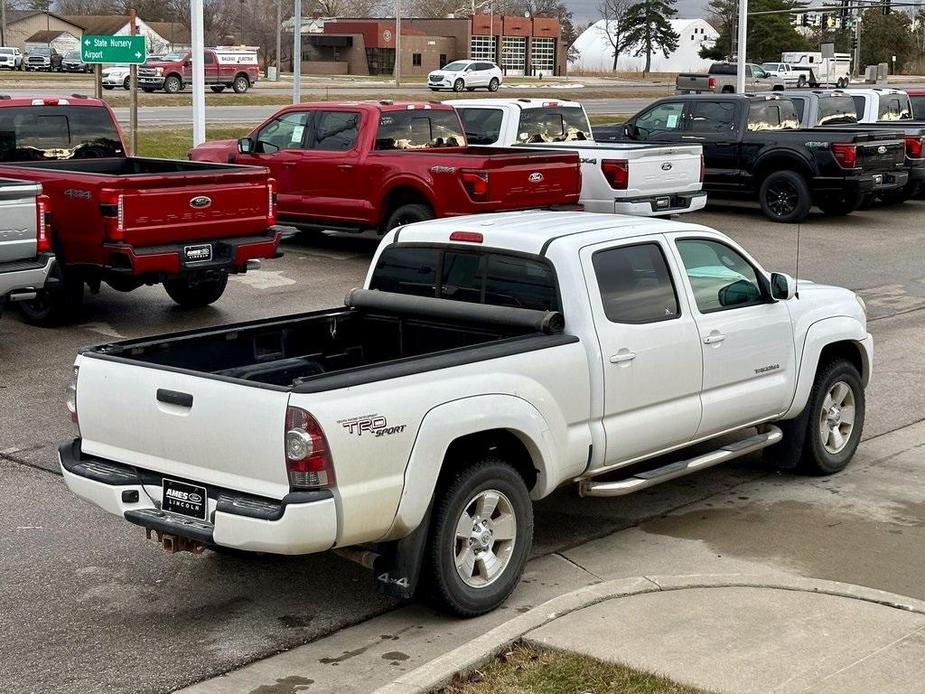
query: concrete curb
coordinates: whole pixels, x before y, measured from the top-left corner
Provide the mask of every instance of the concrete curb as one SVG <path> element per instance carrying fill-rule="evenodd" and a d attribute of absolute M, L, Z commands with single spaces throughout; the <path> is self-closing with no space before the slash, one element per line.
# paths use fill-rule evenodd
<path fill-rule="evenodd" d="M 590 586 L 556 597 L 489 631 L 483 635 L 401 676 L 391 683 L 376 690 L 376 694 L 424 694 L 449 682 L 457 673 L 471 671 L 491 660 L 503 649 L 529 632 L 568 614 L 604 601 L 649 593 L 700 588 L 758 588 L 822 594 L 873 603 L 887 607 L 925 615 L 925 601 L 852 584 L 780 574 L 767 575 L 699 574 L 676 576 L 644 576 L 611 580 Z"/>

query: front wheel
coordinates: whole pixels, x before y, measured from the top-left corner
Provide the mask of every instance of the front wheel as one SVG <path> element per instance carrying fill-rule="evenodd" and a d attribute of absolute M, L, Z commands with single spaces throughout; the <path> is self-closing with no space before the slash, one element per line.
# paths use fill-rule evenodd
<path fill-rule="evenodd" d="M 431 208 L 422 204 L 406 204 L 396 209 L 388 218 L 386 222 L 384 231 L 387 232 L 396 227 L 417 222 L 429 220 L 433 218 L 433 212 Z"/>
<path fill-rule="evenodd" d="M 836 473 L 845 468 L 855 454 L 861 438 L 865 417 L 865 394 L 858 371 L 853 363 L 843 359 L 834 361 L 818 371 L 807 407 L 808 411 L 808 428 L 798 470 L 810 475 L 827 475 Z"/>
<path fill-rule="evenodd" d="M 126 90 L 130 90 L 131 86 L 130 76 L 129 78 L 128 76 L 124 79 L 123 84 L 123 89 Z"/>
<path fill-rule="evenodd" d="M 458 92 L 462 92 L 465 88 L 465 83 L 463 79 L 460 78 L 454 81 L 453 87 L 453 91 Z"/>
<path fill-rule="evenodd" d="M 247 92 L 250 86 L 248 78 L 246 76 L 240 75 L 234 81 L 232 87 L 234 92 L 239 94 Z"/>
<path fill-rule="evenodd" d="M 203 307 L 213 303 L 221 297 L 227 286 L 228 274 L 223 272 L 221 276 L 207 279 L 199 279 L 188 277 L 164 281 L 164 286 L 167 293 L 177 304 L 185 308 L 194 308 Z"/>
<path fill-rule="evenodd" d="M 103 89 L 108 90 L 113 90 L 114 88 L 113 86 L 107 85 L 103 85 Z"/>
<path fill-rule="evenodd" d="M 500 81 L 496 78 L 492 78 L 489 83 L 488 88 L 489 92 L 494 92 L 498 91 L 500 85 Z"/>
<path fill-rule="evenodd" d="M 457 470 L 436 501 L 430 535 L 425 575 L 435 600 L 447 611 L 463 617 L 473 617 L 495 609 L 511 594 L 520 579 L 531 547 L 533 535 L 533 511 L 528 489 L 522 477 L 506 462 L 497 457 L 487 457 L 470 466 Z"/>
<path fill-rule="evenodd" d="M 772 221 L 782 223 L 793 223 L 803 221 L 808 215 L 812 203 L 810 190 L 804 178 L 797 172 L 785 170 L 775 172 L 766 177 L 761 185 L 759 192 L 759 202 L 764 213 Z"/>
<path fill-rule="evenodd" d="M 170 94 L 175 94 L 180 92 L 183 88 L 183 84 L 180 78 L 175 75 L 169 75 L 164 82 L 164 91 Z"/>

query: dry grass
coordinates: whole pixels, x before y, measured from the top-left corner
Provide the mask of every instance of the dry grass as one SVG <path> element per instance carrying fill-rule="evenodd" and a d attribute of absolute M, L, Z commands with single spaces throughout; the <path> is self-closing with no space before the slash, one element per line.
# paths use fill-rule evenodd
<path fill-rule="evenodd" d="M 577 654 L 538 649 L 524 645 L 514 645 L 483 669 L 465 677 L 458 676 L 450 685 L 438 691 L 443 694 L 706 694 L 703 690 L 679 684 L 665 677 L 638 671 L 622 665 L 603 662 Z"/>
<path fill-rule="evenodd" d="M 157 128 L 155 129 L 143 129 L 139 131 L 138 143 L 139 147 L 138 156 L 174 159 L 186 159 L 188 150 L 192 147 L 192 128 Z M 236 139 L 247 135 L 251 127 L 212 127 L 207 129 L 207 140 L 228 139 Z"/>

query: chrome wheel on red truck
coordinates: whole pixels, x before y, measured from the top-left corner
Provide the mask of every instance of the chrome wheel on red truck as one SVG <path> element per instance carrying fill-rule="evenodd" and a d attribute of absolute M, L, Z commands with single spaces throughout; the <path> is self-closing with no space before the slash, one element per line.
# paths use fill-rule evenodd
<path fill-rule="evenodd" d="M 172 94 L 179 93 L 183 88 L 182 80 L 177 75 L 170 75 L 165 79 L 163 87 L 165 92 Z"/>
<path fill-rule="evenodd" d="M 240 75 L 235 78 L 232 86 L 234 93 L 245 93 L 249 89 L 250 85 L 249 79 L 244 75 Z"/>

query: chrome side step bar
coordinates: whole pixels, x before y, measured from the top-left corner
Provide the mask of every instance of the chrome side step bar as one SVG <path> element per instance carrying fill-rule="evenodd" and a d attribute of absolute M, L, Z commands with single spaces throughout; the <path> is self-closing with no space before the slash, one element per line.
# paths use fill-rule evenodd
<path fill-rule="evenodd" d="M 611 497 L 627 495 L 643 489 L 705 469 L 757 451 L 777 443 L 784 437 L 781 431 L 777 426 L 767 425 L 767 431 L 744 439 L 727 444 L 716 450 L 693 458 L 672 463 L 659 468 L 638 473 L 631 477 L 622 480 L 600 482 L 589 479 L 579 481 L 579 492 L 580 496 L 601 497 Z"/>

